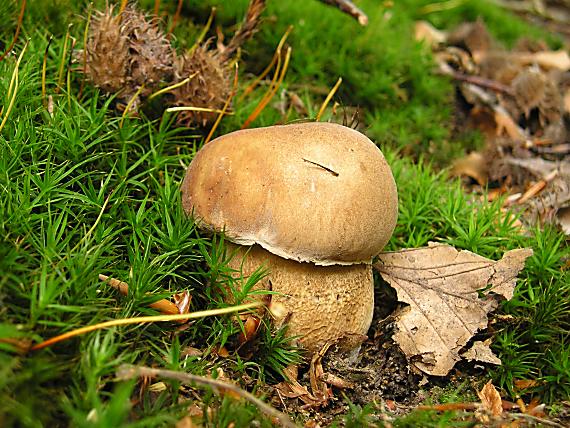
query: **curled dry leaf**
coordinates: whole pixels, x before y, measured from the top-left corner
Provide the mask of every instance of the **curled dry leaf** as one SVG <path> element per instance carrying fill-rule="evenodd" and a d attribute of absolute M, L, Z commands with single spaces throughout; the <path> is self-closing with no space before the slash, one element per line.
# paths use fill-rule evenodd
<path fill-rule="evenodd" d="M 428 247 L 382 254 L 374 266 L 391 286 L 395 288 L 400 301 L 409 305 L 396 315 L 396 331 L 394 338 L 412 365 L 427 374 L 441 376 L 446 375 L 460 358 L 460 351 L 477 331 L 487 327 L 487 314 L 497 307 L 496 295 L 501 295 L 508 299 L 512 297 L 517 275 L 524 266 L 525 259 L 533 253 L 531 249 L 520 249 L 507 252 L 500 261 L 496 262 L 465 250 L 459 251 L 450 246 L 430 243 Z M 484 298 L 479 298 L 478 290 L 482 290 Z"/>
<path fill-rule="evenodd" d="M 415 39 L 418 41 L 422 41 L 426 42 L 428 46 L 433 47 L 446 42 L 447 36 L 445 32 L 439 30 L 432 25 L 426 21 L 419 21 L 415 23 Z"/>
<path fill-rule="evenodd" d="M 499 393 L 493 385 L 490 380 L 479 392 L 478 390 L 478 395 L 485 410 L 489 411 L 493 416 L 499 416 L 503 413 L 502 404 L 502 400 Z"/>
<path fill-rule="evenodd" d="M 489 364 L 497 365 L 501 365 L 501 361 L 492 351 L 489 347 L 491 342 L 492 341 L 488 340 L 484 341 L 475 341 L 470 349 L 460 355 L 464 358 L 469 361 L 477 361 Z"/>
<path fill-rule="evenodd" d="M 478 152 L 471 152 L 470 154 L 462 158 L 456 160 L 453 165 L 451 173 L 454 176 L 466 176 L 472 178 L 480 185 L 486 185 L 488 178 L 488 167 L 489 163 L 483 154 Z"/>

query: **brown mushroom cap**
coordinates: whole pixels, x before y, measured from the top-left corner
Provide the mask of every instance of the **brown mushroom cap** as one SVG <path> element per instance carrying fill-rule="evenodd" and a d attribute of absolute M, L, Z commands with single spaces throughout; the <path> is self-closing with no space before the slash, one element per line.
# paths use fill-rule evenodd
<path fill-rule="evenodd" d="M 314 122 L 237 131 L 220 137 L 203 147 L 190 164 L 182 188 L 182 201 L 184 209 L 195 216 L 199 226 L 214 231 L 224 231 L 228 239 L 236 243 L 246 245 L 258 244 L 272 253 L 284 258 L 324 265 L 370 263 L 372 258 L 380 252 L 391 236 L 397 220 L 397 190 L 391 171 L 381 151 L 364 135 L 350 128 L 336 124 Z"/>
<path fill-rule="evenodd" d="M 228 244 L 228 251 L 235 254 L 228 265 L 246 278 L 261 266 L 267 268 L 271 273 L 256 286 L 263 289 L 269 289 L 276 293 L 271 295 L 271 301 L 283 305 L 287 312 L 287 334 L 292 337 L 299 336 L 298 343 L 310 353 L 316 352 L 326 343 L 331 343 L 349 334 L 366 335 L 372 321 L 374 304 L 372 266 L 367 264 L 344 266 L 318 266 L 308 263 L 299 263 L 276 256 L 257 245 L 246 247 Z"/>

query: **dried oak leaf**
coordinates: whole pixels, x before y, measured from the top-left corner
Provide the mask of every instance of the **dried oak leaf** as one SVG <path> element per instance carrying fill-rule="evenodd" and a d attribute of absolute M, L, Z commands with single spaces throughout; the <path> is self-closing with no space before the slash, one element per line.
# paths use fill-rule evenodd
<path fill-rule="evenodd" d="M 496 262 L 465 250 L 459 251 L 451 246 L 431 243 L 427 247 L 382 254 L 374 266 L 388 283 L 397 290 L 398 300 L 409 305 L 396 315 L 396 331 L 394 338 L 413 366 L 430 375 L 445 376 L 461 358 L 460 352 L 475 333 L 487 326 L 487 314 L 497 307 L 497 294 L 508 299 L 512 297 L 517 275 L 524 266 L 524 262 L 533 252 L 529 249 L 517 249 L 505 253 L 502 259 Z"/>

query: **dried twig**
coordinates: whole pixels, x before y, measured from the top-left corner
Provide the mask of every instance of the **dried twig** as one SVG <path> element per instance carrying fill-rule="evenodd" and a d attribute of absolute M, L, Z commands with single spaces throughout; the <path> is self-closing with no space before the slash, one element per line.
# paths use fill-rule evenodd
<path fill-rule="evenodd" d="M 444 73 L 456 80 L 465 82 L 470 83 L 477 86 L 489 89 L 495 92 L 499 92 L 514 96 L 513 90 L 508 86 L 496 81 L 478 76 L 468 75 L 453 71 L 448 72 L 450 73 Z"/>
<path fill-rule="evenodd" d="M 297 427 L 288 416 L 272 407 L 250 393 L 231 383 L 207 377 L 192 374 L 169 370 L 151 368 L 142 366 L 138 366 L 122 365 L 117 372 L 117 377 L 122 380 L 148 376 L 153 377 L 157 376 L 178 381 L 185 383 L 194 383 L 203 386 L 207 386 L 218 389 L 232 392 L 245 399 L 259 408 L 264 413 L 270 417 L 278 419 L 283 427 L 293 428 Z"/>
<path fill-rule="evenodd" d="M 353 17 L 358 20 L 361 25 L 368 25 L 368 18 L 366 14 L 352 3 L 352 1 L 348 0 L 319 0 L 322 2 L 331 6 L 336 7 L 343 12 Z"/>

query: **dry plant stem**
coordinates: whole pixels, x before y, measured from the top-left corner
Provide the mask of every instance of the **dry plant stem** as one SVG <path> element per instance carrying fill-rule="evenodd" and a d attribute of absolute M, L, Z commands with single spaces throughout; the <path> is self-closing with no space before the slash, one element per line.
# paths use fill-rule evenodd
<path fill-rule="evenodd" d="M 216 13 L 216 8 L 212 6 L 211 12 L 205 26 L 204 27 L 200 33 L 198 37 L 192 46 L 189 50 L 188 54 L 191 55 L 194 51 L 202 42 L 210 28 Z"/>
<path fill-rule="evenodd" d="M 7 49 L 0 57 L 0 61 L 1 61 L 12 51 L 19 36 L 21 29 L 24 15 L 27 1 L 23 0 L 18 18 L 17 25 L 14 37 L 10 45 Z"/>
<path fill-rule="evenodd" d="M 327 106 L 339 87 L 342 82 L 342 77 L 339 77 L 339 78 L 331 90 L 326 97 L 320 108 L 318 113 L 316 117 L 316 121 L 320 121 L 321 118 L 325 111 Z"/>
<path fill-rule="evenodd" d="M 210 378 L 176 371 L 137 366 L 122 365 L 117 372 L 117 377 L 121 380 L 131 379 L 135 377 L 161 377 L 179 381 L 183 383 L 193 383 L 218 389 L 230 391 L 252 403 L 268 416 L 274 418 L 278 419 L 283 427 L 295 428 L 296 426 L 287 415 L 275 409 L 248 392 L 231 383 Z"/>
<path fill-rule="evenodd" d="M 117 19 L 120 19 L 121 14 L 122 14 L 126 7 L 128 3 L 128 0 L 121 0 L 121 2 L 117 17 Z"/>
<path fill-rule="evenodd" d="M 237 312 L 258 308 L 264 305 L 262 302 L 257 302 L 246 304 L 218 309 L 199 311 L 186 314 L 164 315 L 127 318 L 109 321 L 73 330 L 57 336 L 35 345 L 30 348 L 31 351 L 39 350 L 70 338 L 94 331 L 106 328 L 124 325 L 148 323 L 161 322 L 169 322 L 202 318 L 210 316 L 222 315 Z"/>
<path fill-rule="evenodd" d="M 63 46 L 63 50 L 61 59 L 58 72 L 58 77 L 57 82 L 56 93 L 58 93 L 61 88 L 62 83 L 65 64 L 65 59 L 67 55 L 67 48 L 68 42 L 70 38 L 70 30 L 73 24 L 69 24 L 66 33 L 64 40 Z"/>
<path fill-rule="evenodd" d="M 19 81 L 19 76 L 18 78 L 19 70 L 19 66 L 26 50 L 29 42 L 26 42 L 16 62 L 9 86 L 7 95 L 10 99 L 9 104 L 4 114 L 4 118 L 0 124 L 0 131 L 1 133 L 6 123 L 14 104 L 16 98 Z M 0 112 L 0 118 L 2 115 L 3 108 Z"/>
<path fill-rule="evenodd" d="M 172 23 L 168 31 L 170 33 L 172 33 L 175 28 L 180 17 L 183 1 L 184 0 L 178 0 L 177 8 L 175 13 L 173 17 Z"/>
<path fill-rule="evenodd" d="M 288 47 L 285 57 L 284 63 L 282 68 L 281 73 L 277 81 L 273 82 L 266 94 L 255 109 L 246 120 L 242 126 L 241 129 L 247 128 L 259 115 L 271 100 L 276 93 L 282 82 L 286 73 L 288 66 L 292 50 L 291 47 Z M 278 75 L 279 70 L 280 66 L 280 60 L 278 60 L 278 64 L 276 68 L 276 72 L 274 78 Z"/>
<path fill-rule="evenodd" d="M 232 90 L 229 95 L 222 109 L 216 119 L 204 143 L 207 144 L 211 139 L 214 133 L 226 112 L 237 90 L 238 84 L 238 64 L 236 61 L 235 66 L 235 70 Z"/>
<path fill-rule="evenodd" d="M 101 220 L 104 212 L 110 200 L 110 199 L 114 192 L 114 189 L 107 197 L 104 202 L 97 218 L 93 225 L 83 237 L 72 249 L 69 253 L 69 254 L 73 254 L 79 247 L 82 243 L 86 241 L 96 228 L 99 223 Z"/>
<path fill-rule="evenodd" d="M 165 110 L 167 112 L 172 113 L 170 112 L 187 111 L 193 111 L 206 112 L 217 113 L 221 113 L 224 111 L 221 109 L 215 109 L 203 107 L 187 106 L 180 106 L 176 107 L 170 107 Z M 227 112 L 223 112 L 228 115 L 232 115 L 234 113 Z"/>
<path fill-rule="evenodd" d="M 166 299 L 162 299 L 158 301 L 150 304 L 149 307 L 157 310 L 163 314 L 168 315 L 178 314 L 180 313 L 177 306 L 173 303 Z M 128 294 L 128 285 L 127 283 L 107 276 L 102 274 L 99 274 L 98 278 L 102 281 L 108 283 L 112 287 L 119 291 L 122 295 L 127 296 Z"/>
<path fill-rule="evenodd" d="M 73 51 L 75 47 L 76 42 L 75 38 L 71 37 L 72 42 L 71 45 L 69 52 L 67 64 L 66 78 L 67 92 L 68 107 L 71 109 L 71 92 L 72 94 L 71 85 L 71 74 L 72 68 L 71 70 L 73 55 Z"/>
<path fill-rule="evenodd" d="M 122 128 L 125 118 L 133 105 L 138 98 L 140 94 L 143 90 L 145 86 L 143 83 L 138 89 L 135 93 L 130 99 L 122 114 L 121 119 L 119 124 L 119 128 Z"/>
<path fill-rule="evenodd" d="M 83 47 L 84 45 L 83 54 L 83 61 L 82 65 L 83 77 L 81 81 L 78 97 L 76 98 L 81 98 L 85 85 L 87 76 L 86 72 L 87 68 L 87 49 L 88 33 L 91 20 L 92 12 L 92 3 L 90 3 L 88 9 L 88 15 L 86 24 L 83 36 Z M 47 49 L 46 52 L 47 55 Z M 50 41 L 51 43 L 51 38 Z M 49 48 L 49 43 L 48 46 Z"/>
<path fill-rule="evenodd" d="M 50 38 L 46 47 L 43 58 L 42 65 L 41 79 L 42 99 L 43 104 L 46 109 L 48 104 L 47 102 L 47 98 L 46 81 L 47 59 L 49 48 L 54 37 L 50 36 Z"/>
<path fill-rule="evenodd" d="M 161 1 L 159 0 L 155 0 L 154 5 L 153 14 L 158 17 L 160 9 L 160 5 Z"/>
<path fill-rule="evenodd" d="M 322 2 L 329 5 L 336 7 L 343 12 L 349 15 L 358 20 L 359 24 L 364 25 L 368 25 L 368 18 L 366 14 L 352 3 L 350 0 L 319 0 Z"/>
<path fill-rule="evenodd" d="M 289 26 L 280 40 L 274 55 L 271 61 L 261 74 L 247 87 L 239 98 L 239 101 L 243 100 L 248 94 L 252 92 L 262 79 L 264 79 L 271 70 L 280 57 L 280 53 L 283 46 L 285 42 L 293 28 L 292 26 Z"/>
<path fill-rule="evenodd" d="M 496 81 L 477 76 L 468 75 L 453 71 L 448 72 L 450 73 L 442 73 L 452 77 L 453 79 L 473 84 L 477 86 L 489 89 L 495 92 L 499 92 L 514 96 L 512 89 L 508 86 Z"/>
<path fill-rule="evenodd" d="M 150 95 L 148 98 L 149 101 L 162 94 L 178 88 L 188 83 L 197 75 L 198 75 L 198 72 L 195 72 L 185 79 L 179 82 L 161 89 Z"/>

